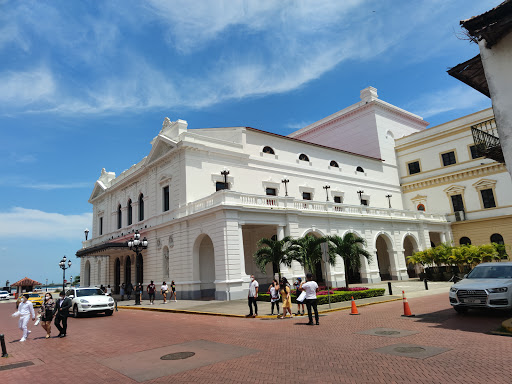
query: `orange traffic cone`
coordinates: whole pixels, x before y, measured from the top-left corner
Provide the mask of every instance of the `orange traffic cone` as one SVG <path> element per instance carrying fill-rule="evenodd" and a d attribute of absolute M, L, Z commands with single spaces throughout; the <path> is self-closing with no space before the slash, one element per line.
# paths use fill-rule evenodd
<path fill-rule="evenodd" d="M 402 292 L 403 296 L 403 300 L 404 314 L 401 316 L 406 317 L 414 317 L 415 315 L 411 313 L 411 312 L 408 301 L 407 300 L 405 296 L 405 292 L 403 290 Z"/>
<path fill-rule="evenodd" d="M 351 311 L 350 315 L 359 315 L 355 302 L 353 296 L 352 297 L 351 307 Z"/>

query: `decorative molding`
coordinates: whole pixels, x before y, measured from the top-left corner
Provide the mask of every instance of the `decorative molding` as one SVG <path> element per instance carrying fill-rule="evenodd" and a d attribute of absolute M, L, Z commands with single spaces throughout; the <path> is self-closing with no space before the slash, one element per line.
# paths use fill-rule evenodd
<path fill-rule="evenodd" d="M 169 248 L 173 248 L 174 246 L 174 240 L 173 235 L 170 235 L 168 239 L 168 244 Z"/>
<path fill-rule="evenodd" d="M 482 179 L 477 182 L 471 185 L 475 188 L 479 190 L 482 189 L 486 189 L 495 187 L 497 180 L 486 179 Z"/>
<path fill-rule="evenodd" d="M 465 187 L 463 186 L 457 185 L 453 185 L 443 190 L 446 194 L 450 195 L 463 194 Z"/>

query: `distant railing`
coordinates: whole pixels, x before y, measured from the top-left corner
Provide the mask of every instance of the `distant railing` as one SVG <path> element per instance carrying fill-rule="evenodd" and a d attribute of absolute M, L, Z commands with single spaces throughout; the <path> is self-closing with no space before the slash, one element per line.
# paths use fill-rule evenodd
<path fill-rule="evenodd" d="M 493 117 L 492 119 L 473 125 L 471 129 L 476 150 L 479 156 L 489 158 L 501 163 L 505 162 L 496 124 L 496 121 Z"/>

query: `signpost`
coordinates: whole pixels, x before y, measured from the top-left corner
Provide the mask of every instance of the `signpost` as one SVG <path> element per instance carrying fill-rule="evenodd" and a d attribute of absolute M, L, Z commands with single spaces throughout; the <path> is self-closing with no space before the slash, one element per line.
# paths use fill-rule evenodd
<path fill-rule="evenodd" d="M 328 248 L 328 244 L 329 243 L 325 242 L 320 244 L 322 252 L 322 259 L 324 263 L 325 276 L 325 280 L 327 288 L 329 307 L 331 309 L 330 291 L 328 282 L 328 278 L 327 267 L 329 260 Z"/>

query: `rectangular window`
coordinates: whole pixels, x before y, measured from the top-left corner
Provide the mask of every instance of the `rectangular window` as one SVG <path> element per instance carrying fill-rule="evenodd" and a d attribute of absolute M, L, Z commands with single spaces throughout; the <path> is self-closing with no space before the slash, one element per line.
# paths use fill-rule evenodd
<path fill-rule="evenodd" d="M 103 233 L 103 217 L 100 217 L 99 220 L 99 235 L 101 236 Z"/>
<path fill-rule="evenodd" d="M 337 203 L 341 204 L 342 202 L 341 196 L 334 196 L 334 202 Z"/>
<path fill-rule="evenodd" d="M 227 189 L 228 189 L 228 188 L 226 184 L 227 183 L 221 182 L 216 182 L 216 191 Z"/>
<path fill-rule="evenodd" d="M 361 205 L 368 206 L 368 200 L 366 199 L 361 199 Z"/>
<path fill-rule="evenodd" d="M 303 192 L 303 200 L 312 200 L 312 196 L 310 192 Z"/>
<path fill-rule="evenodd" d="M 463 202 L 462 195 L 458 194 L 457 195 L 453 195 L 451 196 L 452 204 L 454 212 L 457 211 L 464 211 L 464 206 Z"/>
<path fill-rule="evenodd" d="M 444 153 L 440 156 L 442 156 L 443 166 L 447 166 L 449 165 L 456 164 L 456 160 L 455 153 L 454 151 L 449 151 L 451 152 Z"/>
<path fill-rule="evenodd" d="M 481 193 L 484 208 L 492 208 L 496 207 L 496 205 L 494 197 L 493 189 L 485 189 L 480 191 Z"/>
<path fill-rule="evenodd" d="M 408 163 L 409 174 L 412 175 L 421 172 L 420 165 L 419 161 L 413 161 L 415 162 Z"/>
<path fill-rule="evenodd" d="M 266 188 L 266 195 L 272 196 L 276 196 L 277 194 L 276 188 Z"/>
<path fill-rule="evenodd" d="M 169 190 L 169 186 L 165 186 L 164 188 L 163 186 L 163 211 L 169 211 L 170 207 L 170 199 Z"/>
<path fill-rule="evenodd" d="M 478 152 L 476 146 L 477 145 L 472 145 L 468 148 L 470 148 L 471 157 L 472 159 L 476 159 L 481 157 Z"/>

